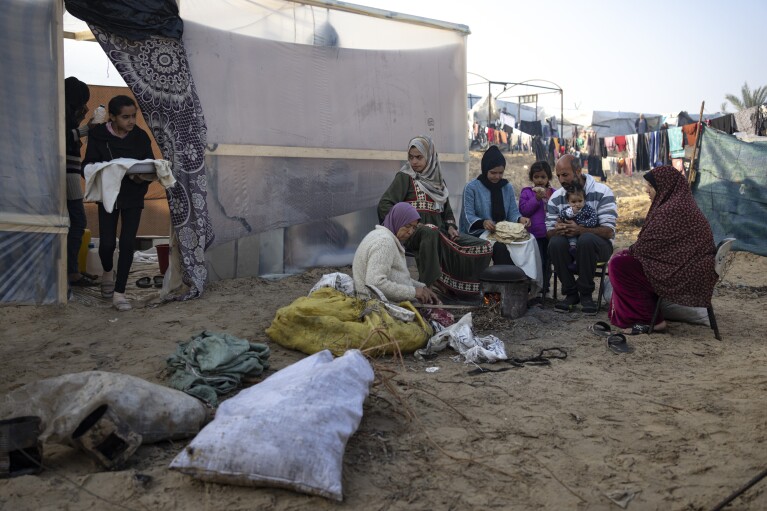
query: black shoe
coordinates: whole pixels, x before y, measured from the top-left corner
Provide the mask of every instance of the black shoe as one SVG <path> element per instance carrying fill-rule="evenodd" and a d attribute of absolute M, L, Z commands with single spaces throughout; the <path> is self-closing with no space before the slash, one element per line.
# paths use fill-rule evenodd
<path fill-rule="evenodd" d="M 586 295 L 585 293 L 580 296 L 581 309 L 583 313 L 590 314 L 596 314 L 597 310 L 597 304 L 593 299 L 591 294 Z"/>
<path fill-rule="evenodd" d="M 567 295 L 565 299 L 560 301 L 555 305 L 555 309 L 561 311 L 565 311 L 569 312 L 573 310 L 575 305 L 581 301 L 576 293 L 571 295 Z"/>

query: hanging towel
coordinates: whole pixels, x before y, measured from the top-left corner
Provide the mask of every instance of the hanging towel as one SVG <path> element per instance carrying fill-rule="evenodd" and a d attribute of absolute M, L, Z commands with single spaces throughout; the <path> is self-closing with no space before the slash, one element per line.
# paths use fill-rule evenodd
<path fill-rule="evenodd" d="M 668 128 L 669 148 L 671 158 L 682 158 L 684 155 L 684 151 L 682 142 L 683 134 L 681 127 Z"/>
<path fill-rule="evenodd" d="M 616 136 L 615 139 L 615 143 L 618 151 L 621 152 L 626 150 L 626 136 Z"/>

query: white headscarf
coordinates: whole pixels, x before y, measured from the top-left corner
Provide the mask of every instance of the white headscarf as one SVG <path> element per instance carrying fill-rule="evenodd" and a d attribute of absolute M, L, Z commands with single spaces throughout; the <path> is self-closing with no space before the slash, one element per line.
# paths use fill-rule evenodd
<path fill-rule="evenodd" d="M 411 147 L 415 147 L 427 160 L 425 169 L 420 173 L 413 170 L 408 160 L 399 171 L 406 174 L 414 179 L 415 185 L 432 198 L 439 206 L 441 211 L 444 209 L 444 205 L 448 198 L 449 194 L 446 184 L 441 174 L 439 159 L 433 142 L 428 136 L 422 135 L 410 140 L 407 150 L 409 151 Z"/>

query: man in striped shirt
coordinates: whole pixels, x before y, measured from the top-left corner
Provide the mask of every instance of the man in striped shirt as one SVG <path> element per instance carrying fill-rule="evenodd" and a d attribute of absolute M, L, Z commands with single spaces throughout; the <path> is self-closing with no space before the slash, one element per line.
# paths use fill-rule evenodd
<path fill-rule="evenodd" d="M 612 190 L 606 185 L 596 181 L 592 176 L 582 173 L 580 161 L 571 155 L 565 155 L 557 161 L 555 169 L 557 177 L 562 187 L 555 192 L 548 201 L 546 218 L 547 236 L 549 240 L 548 252 L 549 257 L 560 280 L 565 298 L 554 306 L 559 310 L 570 311 L 580 302 L 583 313 L 596 313 L 597 306 L 593 299 L 594 279 L 597 262 L 606 262 L 612 255 L 617 216 L 617 204 Z M 565 221 L 560 220 L 560 214 L 569 204 L 565 197 L 566 188 L 578 180 L 585 190 L 585 202 L 597 212 L 598 223 L 596 227 L 584 227 L 571 220 Z M 568 237 L 578 237 L 575 256 L 575 262 L 578 276 L 577 280 L 567 265 L 574 261 L 569 249 Z"/>

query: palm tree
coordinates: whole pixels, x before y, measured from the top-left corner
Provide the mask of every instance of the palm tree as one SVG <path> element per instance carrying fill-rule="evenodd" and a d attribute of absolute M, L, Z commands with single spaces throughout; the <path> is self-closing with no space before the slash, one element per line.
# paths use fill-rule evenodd
<path fill-rule="evenodd" d="M 742 99 L 732 94 L 726 94 L 725 99 L 739 111 L 755 106 L 761 105 L 767 102 L 767 86 L 759 87 L 751 91 L 746 81 L 741 90 Z M 725 111 L 726 103 L 722 103 L 721 107 L 723 112 Z"/>

